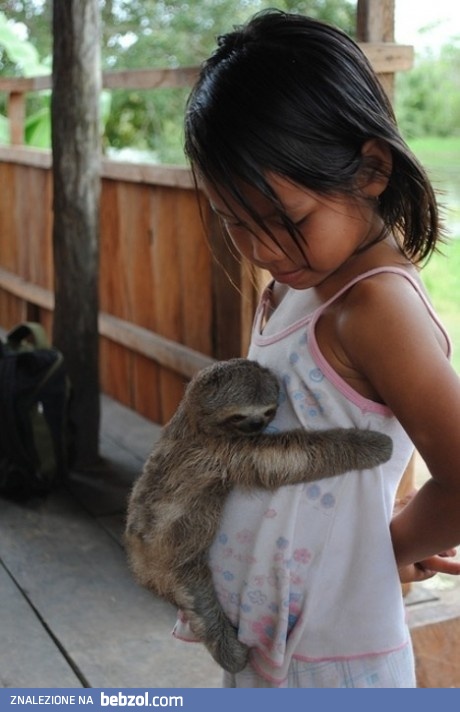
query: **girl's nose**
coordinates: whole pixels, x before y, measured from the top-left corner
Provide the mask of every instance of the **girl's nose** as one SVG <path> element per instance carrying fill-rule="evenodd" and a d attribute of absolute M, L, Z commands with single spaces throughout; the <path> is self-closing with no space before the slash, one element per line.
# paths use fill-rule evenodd
<path fill-rule="evenodd" d="M 259 263 L 266 264 L 272 263 L 277 257 L 280 252 L 279 248 L 274 241 L 269 239 L 266 235 L 262 236 L 257 235 L 253 235 L 251 242 L 252 256 L 254 260 Z"/>

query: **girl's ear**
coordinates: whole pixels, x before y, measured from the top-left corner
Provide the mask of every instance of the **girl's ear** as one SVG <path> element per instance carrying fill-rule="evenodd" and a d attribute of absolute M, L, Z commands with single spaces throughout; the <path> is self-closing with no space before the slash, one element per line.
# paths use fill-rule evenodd
<path fill-rule="evenodd" d="M 383 193 L 387 186 L 391 175 L 393 164 L 391 150 L 387 143 L 379 139 L 369 139 L 363 145 L 361 150 L 362 160 L 362 165 L 359 182 L 360 187 L 366 197 L 373 198 L 379 197 Z"/>

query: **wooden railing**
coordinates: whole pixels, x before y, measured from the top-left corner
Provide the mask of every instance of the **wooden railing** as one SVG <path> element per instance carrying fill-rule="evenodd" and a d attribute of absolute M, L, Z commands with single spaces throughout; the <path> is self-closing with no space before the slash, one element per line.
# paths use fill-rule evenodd
<path fill-rule="evenodd" d="M 102 76 L 102 85 L 104 89 L 112 90 L 119 89 L 134 89 L 138 90 L 185 87 L 191 86 L 198 75 L 198 67 L 183 67 L 175 69 L 144 69 L 114 72 L 104 72 Z M 51 75 L 27 78 L 0 78 L 0 91 L 8 94 L 7 110 L 10 123 L 10 139 L 12 145 L 21 145 L 24 140 L 25 93 L 52 89 Z M 410 68 L 413 62 L 413 47 L 386 42 L 359 43 L 376 71 L 382 78 Z"/>

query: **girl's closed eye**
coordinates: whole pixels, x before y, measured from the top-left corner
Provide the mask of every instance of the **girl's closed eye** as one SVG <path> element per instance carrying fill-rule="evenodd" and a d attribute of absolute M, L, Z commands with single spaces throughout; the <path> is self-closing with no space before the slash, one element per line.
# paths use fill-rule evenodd
<path fill-rule="evenodd" d="M 295 222 L 293 223 L 296 228 L 299 228 L 303 226 L 307 223 L 309 217 L 308 213 L 307 215 L 305 215 L 301 218 L 297 220 L 293 221 Z"/>

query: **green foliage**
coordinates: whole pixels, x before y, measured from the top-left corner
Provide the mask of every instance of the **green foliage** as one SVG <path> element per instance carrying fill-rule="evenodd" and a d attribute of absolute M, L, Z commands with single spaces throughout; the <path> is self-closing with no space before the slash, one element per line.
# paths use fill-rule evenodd
<path fill-rule="evenodd" d="M 406 137 L 435 136 L 447 136 L 460 135 L 460 46 L 454 42 L 442 47 L 438 57 L 428 51 L 418 58 L 412 71 L 399 73 L 396 79 L 396 95 L 395 108 L 399 124 Z"/>
<path fill-rule="evenodd" d="M 153 91 L 112 91 L 112 109 L 105 126 L 105 146 L 117 149 L 132 147 L 147 151 L 146 160 L 160 160 L 165 163 L 184 163 L 182 129 L 183 117 L 188 89 L 160 89 Z"/>
<path fill-rule="evenodd" d="M 460 301 L 460 239 L 454 239 L 439 253 L 434 254 L 422 272 L 422 277 L 429 293 L 436 311 L 448 332 L 453 344 L 453 365 L 460 375 L 460 316 L 458 312 L 458 305 Z"/>
<path fill-rule="evenodd" d="M 10 22 L 16 23 L 26 31 L 25 39 L 29 40 L 44 63 L 48 70 L 40 73 L 48 73 L 51 65 L 52 44 L 51 29 L 51 22 L 52 4 L 51 0 L 2 0 L 1 9 Z M 21 71 L 6 54 L 0 42 L 0 75 L 21 75 Z"/>
<path fill-rule="evenodd" d="M 3 68 L 2 74 L 24 76 L 42 76 L 50 73 L 50 68 L 47 63 L 41 61 L 36 47 L 26 39 L 19 36 L 4 13 L 0 11 L 0 64 Z M 28 109 L 25 130 L 25 140 L 27 144 L 39 147 L 50 147 L 50 139 L 49 92 L 43 92 L 27 98 Z M 0 116 L 0 143 L 9 143 L 9 122 L 5 116 Z M 34 107 L 31 112 L 30 106 Z"/>
<path fill-rule="evenodd" d="M 4 12 L 0 12 L 0 47 L 2 59 L 2 64 L 7 67 L 10 75 L 17 74 L 21 76 L 35 76 L 50 74 L 50 68 L 40 60 L 38 52 L 35 46 L 31 43 L 19 36 L 8 19 Z M 3 70 L 1 74 L 7 74 Z"/>
<path fill-rule="evenodd" d="M 202 0 L 198 2 L 170 0 L 119 0 L 104 3 L 101 10 L 103 25 L 103 61 L 105 69 L 145 67 L 173 67 L 199 64 L 214 48 L 217 36 L 230 30 L 236 25 L 241 24 L 256 12 L 274 5 L 268 0 Z M 354 32 L 355 3 L 348 0 L 278 0 L 275 6 L 282 10 L 311 15 L 338 25 L 347 31 Z"/>
<path fill-rule="evenodd" d="M 449 234 L 460 240 L 460 135 L 451 137 L 426 137 L 409 140 L 409 144 L 413 151 L 427 168 L 438 195 L 447 226 Z"/>
<path fill-rule="evenodd" d="M 49 148 L 51 144 L 51 127 L 50 108 L 48 104 L 28 117 L 25 124 L 25 140 L 26 144 L 32 146 L 40 148 Z"/>
<path fill-rule="evenodd" d="M 3 12 L 0 12 L 0 49 L 3 60 L 3 75 L 34 76 L 46 75 L 50 73 L 49 61 L 41 62 L 37 49 L 30 41 L 18 35 Z M 50 148 L 51 142 L 50 91 L 43 91 L 29 94 L 26 101 L 25 144 L 40 148 Z M 106 121 L 110 112 L 110 92 L 101 92 L 101 116 L 102 126 Z M 9 123 L 6 117 L 0 115 L 0 143 L 8 144 L 9 140 Z M 8 60 L 8 69 L 6 69 L 5 56 Z M 15 3 L 19 6 L 28 3 Z M 33 7 L 37 7 L 36 1 Z"/>
<path fill-rule="evenodd" d="M 453 343 L 453 365 L 460 374 L 460 315 L 457 307 L 460 302 L 460 136 L 452 138 L 429 137 L 410 140 L 410 146 L 427 170 L 439 193 L 438 198 L 444 207 L 444 213 L 449 239 L 431 258 L 422 271 L 422 277 L 438 314 L 448 331 Z"/>
<path fill-rule="evenodd" d="M 460 135 L 455 136 L 451 136 L 447 138 L 435 135 L 426 137 L 418 137 L 413 139 L 409 139 L 409 144 L 411 148 L 422 161 L 431 168 L 435 168 L 439 166 L 445 169 L 451 167 L 459 173 L 460 167 Z"/>
<path fill-rule="evenodd" d="M 10 131 L 9 128 L 9 123 L 8 119 L 4 116 L 0 115 L 0 144 L 8 144 L 9 142 Z"/>

